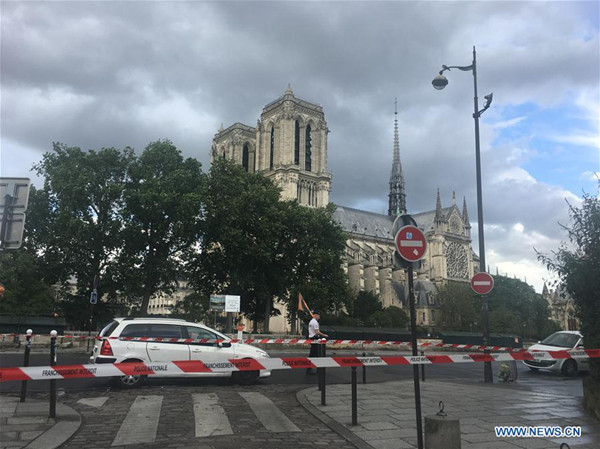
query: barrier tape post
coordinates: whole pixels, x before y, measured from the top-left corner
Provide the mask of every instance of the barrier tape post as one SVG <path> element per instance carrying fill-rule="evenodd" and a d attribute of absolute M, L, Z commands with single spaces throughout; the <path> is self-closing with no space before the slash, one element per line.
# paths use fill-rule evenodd
<path fill-rule="evenodd" d="M 321 405 L 326 406 L 326 368 L 318 368 L 317 371 L 319 375 L 318 377 L 319 385 L 319 389 L 321 392 Z M 320 357 L 326 357 L 326 344 L 324 340 L 319 346 L 319 351 Z"/>
<path fill-rule="evenodd" d="M 56 414 L 56 381 L 54 378 L 50 380 L 50 409 L 49 418 L 55 418 Z M 50 366 L 52 367 L 56 366 L 57 361 L 56 352 L 56 341 L 57 331 L 53 329 L 50 334 L 51 335 L 50 354 Z"/>
<path fill-rule="evenodd" d="M 357 421 L 357 370 L 355 365 L 351 369 L 351 396 L 352 418 L 352 425 L 355 426 L 358 424 Z"/>
<path fill-rule="evenodd" d="M 366 384 L 366 366 L 363 366 L 362 369 L 362 383 L 365 384 Z M 366 353 L 364 351 L 362 354 L 363 357 L 366 357 Z"/>
<path fill-rule="evenodd" d="M 31 344 L 32 333 L 33 333 L 32 329 L 28 329 L 26 332 L 26 341 L 23 366 L 28 368 L 29 363 Z M 20 402 L 25 402 L 26 398 L 27 380 L 23 380 L 21 384 Z"/>

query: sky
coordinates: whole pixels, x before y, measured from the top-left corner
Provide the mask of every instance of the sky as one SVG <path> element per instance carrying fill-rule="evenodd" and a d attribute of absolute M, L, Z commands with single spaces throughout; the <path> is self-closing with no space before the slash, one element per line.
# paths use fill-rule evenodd
<path fill-rule="evenodd" d="M 485 253 L 490 272 L 526 280 L 540 293 L 544 282 L 553 278 L 537 260 L 535 249 L 548 254 L 568 238 L 561 224 L 569 224 L 568 203 L 578 206 L 584 193 L 597 195 L 600 172 L 600 86 L 599 3 L 595 1 L 332 1 L 236 1 L 35 2 L 1 0 L 0 107 L 0 177 L 30 177 L 37 187 L 43 183 L 31 169 L 56 142 L 87 149 L 134 147 L 140 153 L 148 143 L 167 137 L 187 156 L 199 159 L 207 171 L 212 140 L 219 127 L 239 122 L 255 127 L 264 106 L 282 95 L 289 83 L 298 98 L 322 105 L 329 129 L 327 166 L 333 178 L 330 200 L 336 204 L 386 214 L 393 152 L 394 102 L 397 97 L 400 148 L 409 214 L 434 209 L 438 188 L 444 208 L 451 205 L 454 191 L 459 205 L 466 197 L 474 248 L 478 252 L 473 72 L 454 70 L 444 72 L 450 84 L 443 90 L 435 90 L 430 83 L 442 66 L 470 66 L 476 46 L 479 107 L 483 108 L 483 96 L 493 92 L 493 104 L 480 118 L 481 166 Z"/>

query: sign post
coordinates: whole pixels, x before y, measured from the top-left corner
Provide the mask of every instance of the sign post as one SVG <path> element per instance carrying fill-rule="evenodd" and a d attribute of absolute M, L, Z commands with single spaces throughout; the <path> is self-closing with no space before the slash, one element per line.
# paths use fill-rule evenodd
<path fill-rule="evenodd" d="M 482 306 L 483 330 L 483 346 L 489 346 L 490 342 L 488 315 L 488 300 L 486 295 L 492 291 L 494 284 L 493 276 L 485 272 L 479 272 L 474 275 L 471 280 L 471 286 L 474 292 L 481 295 Z M 493 379 L 491 362 L 484 362 L 484 377 L 487 382 L 493 382 Z M 483 353 L 490 354 L 489 350 L 485 349 Z"/>
<path fill-rule="evenodd" d="M 404 265 L 407 269 L 408 284 L 409 290 L 409 298 L 411 329 L 411 336 L 412 356 L 417 357 L 416 316 L 414 293 L 413 270 L 413 263 L 417 262 L 423 258 L 427 248 L 427 244 L 425 236 L 416 224 L 410 215 L 402 215 L 397 218 L 394 224 L 395 229 L 399 228 L 395 235 L 395 243 L 397 252 L 404 261 Z M 421 408 L 419 370 L 418 365 L 413 365 L 413 373 L 415 397 L 415 402 L 418 449 L 423 449 L 423 438 Z"/>

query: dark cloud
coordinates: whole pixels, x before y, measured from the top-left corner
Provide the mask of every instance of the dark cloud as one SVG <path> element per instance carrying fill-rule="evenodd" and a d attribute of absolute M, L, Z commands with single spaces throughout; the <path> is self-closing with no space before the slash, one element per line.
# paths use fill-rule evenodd
<path fill-rule="evenodd" d="M 528 118 L 511 116 L 514 105 L 555 108 L 565 103 L 573 108 L 576 98 L 599 96 L 598 3 L 592 2 L 197 2 L 2 2 L 1 61 L 2 175 L 20 175 L 57 141 L 84 148 L 132 146 L 139 150 L 157 138 L 169 138 L 186 153 L 207 165 L 212 138 L 219 126 L 239 122 L 254 126 L 264 105 L 280 96 L 289 82 L 298 97 L 323 105 L 329 127 L 329 168 L 333 175 L 332 202 L 382 212 L 387 210 L 388 181 L 392 159 L 394 98 L 398 98 L 400 145 L 410 211 L 433 209 L 438 188 L 444 204 L 449 206 L 454 190 L 460 206 L 465 196 L 472 222 L 476 224 L 476 206 L 472 82 L 471 72 L 446 72 L 450 85 L 443 91 L 435 91 L 429 83 L 443 65 L 470 65 L 473 45 L 477 45 L 479 97 L 494 91 L 494 105 L 481 119 L 482 168 L 487 251 L 495 264 L 536 273 L 532 242 L 549 249 L 563 237 L 556 221 L 568 222 L 564 197 L 578 198 L 563 188 L 564 178 L 539 183 L 520 167 L 524 159 L 541 156 L 529 147 L 527 134 L 516 140 L 499 139 L 504 129 L 497 124 L 522 119 L 532 134 L 547 127 Z M 597 122 L 581 118 L 582 133 L 597 133 Z M 571 130 L 557 129 L 551 139 L 571 139 Z"/>

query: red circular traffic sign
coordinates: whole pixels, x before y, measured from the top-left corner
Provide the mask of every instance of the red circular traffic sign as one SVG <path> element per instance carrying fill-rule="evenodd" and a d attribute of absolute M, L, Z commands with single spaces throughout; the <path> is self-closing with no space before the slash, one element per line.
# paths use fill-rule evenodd
<path fill-rule="evenodd" d="M 401 228 L 397 233 L 395 238 L 396 248 L 402 258 L 409 262 L 415 262 L 423 258 L 425 254 L 427 245 L 425 237 L 421 230 L 415 226 L 408 225 Z"/>
<path fill-rule="evenodd" d="M 471 286 L 474 291 L 479 294 L 483 295 L 487 294 L 492 290 L 494 285 L 494 281 L 492 276 L 485 272 L 481 272 L 474 275 L 471 280 Z"/>

